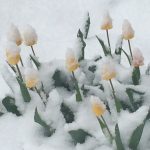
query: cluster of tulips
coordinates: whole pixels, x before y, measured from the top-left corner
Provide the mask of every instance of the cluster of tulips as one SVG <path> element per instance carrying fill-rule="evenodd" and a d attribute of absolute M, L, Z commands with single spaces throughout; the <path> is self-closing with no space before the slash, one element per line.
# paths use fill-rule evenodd
<path fill-rule="evenodd" d="M 23 31 L 21 35 L 19 31 L 17 27 L 18 26 L 12 25 L 8 33 L 7 37 L 7 41 L 8 43 L 5 48 L 7 62 L 10 67 L 14 72 L 20 78 L 21 82 L 25 83 L 26 87 L 29 89 L 34 90 L 38 93 L 42 100 L 42 97 L 39 90 L 38 91 L 37 86 L 40 82 L 42 86 L 44 86 L 42 82 L 40 80 L 38 73 L 38 68 L 36 69 L 32 68 L 28 68 L 24 69 L 25 71 L 21 71 L 20 66 L 24 68 L 24 64 L 20 53 L 20 47 L 22 43 L 31 48 L 34 57 L 37 59 L 33 46 L 37 43 L 37 35 L 34 29 L 29 25 L 27 25 L 24 31 Z M 105 62 L 102 67 L 101 70 L 101 74 L 100 76 L 102 80 L 107 80 L 110 85 L 112 92 L 113 98 L 115 102 L 115 106 L 118 114 L 122 109 L 121 103 L 118 99 L 116 95 L 112 80 L 116 77 L 117 73 L 115 68 L 115 64 L 113 60 L 112 50 L 111 47 L 109 35 L 109 30 L 113 28 L 112 21 L 112 20 L 108 12 L 104 15 L 103 20 L 101 25 L 101 29 L 106 31 L 107 38 L 108 44 L 109 57 L 109 61 Z M 143 65 L 144 63 L 144 59 L 142 55 L 142 54 L 138 48 L 133 49 L 133 52 L 132 50 L 130 40 L 135 37 L 134 36 L 134 31 L 131 25 L 128 20 L 124 20 L 122 28 L 122 33 L 121 35 L 122 39 L 127 40 L 129 45 L 130 55 L 128 55 L 122 48 L 122 50 L 126 55 L 128 59 L 129 63 L 133 68 L 133 70 L 140 72 L 140 71 L 139 67 Z M 81 103 L 84 99 L 84 97 L 77 80 L 75 72 L 79 67 L 80 69 L 80 62 L 74 52 L 75 51 L 69 50 L 66 54 L 66 69 L 70 74 L 72 77 L 75 84 L 76 96 L 76 101 Z M 91 96 L 91 107 L 93 112 L 97 118 L 101 126 L 101 127 L 103 131 L 103 127 L 105 127 L 108 133 L 111 140 L 111 143 L 114 138 L 114 136 L 108 126 L 103 116 L 106 111 L 107 111 L 106 106 L 100 99 L 100 98 L 95 96 Z M 135 86 L 136 85 L 140 83 L 135 82 Z M 134 85 L 134 81 L 133 79 L 133 83 Z M 123 149 L 119 149 L 117 150 L 121 150 Z"/>

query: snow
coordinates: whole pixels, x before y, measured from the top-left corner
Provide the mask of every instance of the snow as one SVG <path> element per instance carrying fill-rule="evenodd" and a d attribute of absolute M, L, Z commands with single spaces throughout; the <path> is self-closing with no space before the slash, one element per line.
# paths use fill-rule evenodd
<path fill-rule="evenodd" d="M 118 120 L 123 143 L 127 146 L 131 134 L 136 127 L 142 123 L 146 116 L 148 111 L 150 99 L 150 91 L 149 76 L 143 75 L 141 80 L 141 85 L 136 86 L 130 85 L 132 81 L 132 68 L 129 67 L 126 57 L 123 56 L 121 61 L 122 65 L 117 65 L 121 58 L 115 58 L 116 60 L 110 65 L 115 65 L 116 77 L 112 82 L 116 91 L 116 96 L 123 101 L 129 104 L 129 98 L 125 92 L 126 88 L 130 88 L 146 93 L 143 97 L 144 101 L 143 106 L 133 113 L 126 110 L 121 112 L 119 116 L 115 110 L 110 84 L 106 81 L 100 81 L 101 68 L 105 61 L 105 57 L 102 61 L 96 62 L 92 62 L 96 55 L 104 56 L 102 50 L 98 42 L 95 37 L 96 34 L 103 39 L 107 44 L 106 37 L 106 33 L 99 29 L 103 18 L 103 14 L 108 8 L 113 24 L 113 29 L 109 31 L 111 45 L 114 51 L 118 38 L 117 47 L 119 47 L 122 40 L 122 24 L 124 19 L 128 19 L 131 23 L 135 34 L 135 38 L 131 40 L 131 47 L 139 47 L 143 53 L 145 66 L 140 67 L 142 74 L 144 74 L 146 66 L 149 62 L 149 51 L 150 47 L 149 40 L 150 40 L 148 31 L 150 26 L 149 11 L 150 0 L 136 1 L 138 0 L 78 0 L 74 1 L 64 0 L 28 0 L 24 1 L 16 0 L 0 0 L 0 47 L 1 51 L 0 56 L 0 101 L 7 95 L 13 96 L 16 100 L 15 104 L 23 115 L 18 117 L 11 113 L 6 113 L 6 109 L 0 103 L 0 111 L 5 112 L 0 118 L 0 140 L 1 150 L 89 150 L 112 150 L 114 149 L 103 134 L 98 122 L 92 111 L 88 96 L 93 95 L 100 97 L 103 102 L 110 104 L 111 117 L 107 111 L 104 116 L 113 134 L 115 124 Z M 5 49 L 15 52 L 20 52 L 25 66 L 32 68 L 33 66 L 29 57 L 31 53 L 31 48 L 27 46 L 23 45 L 19 47 L 7 41 L 13 38 L 8 38 L 7 32 L 9 31 L 11 22 L 15 24 L 21 33 L 31 33 L 31 40 L 38 43 L 34 47 L 35 52 L 38 57 L 39 61 L 43 63 L 39 71 L 39 75 L 44 87 L 45 92 L 49 94 L 47 100 L 47 107 L 45 108 L 38 94 L 30 90 L 32 101 L 28 104 L 23 101 L 18 84 L 13 73 L 7 65 L 5 61 Z M 69 92 L 63 87 L 55 88 L 52 77 L 57 69 L 64 73 L 61 77 L 72 87 L 72 78 L 65 68 L 64 60 L 67 49 L 71 47 L 75 51 L 81 46 L 76 38 L 78 29 L 81 28 L 87 11 L 88 11 L 91 18 L 91 24 L 88 39 L 86 41 L 87 45 L 85 49 L 85 54 L 86 60 L 80 63 L 82 70 L 78 69 L 74 74 L 79 82 L 79 87 L 85 84 L 84 88 L 90 90 L 84 101 L 80 104 L 75 101 L 75 93 Z M 84 144 L 78 144 L 75 146 L 71 143 L 71 139 L 68 131 L 81 128 L 95 136 L 91 138 L 89 136 Z M 42 127 L 38 124 L 34 122 L 34 111 L 37 106 L 39 113 L 44 119 L 46 123 L 57 129 L 56 133 L 51 137 L 44 137 Z M 60 112 L 60 106 L 63 101 L 75 113 L 75 122 L 66 124 L 63 116 Z M 149 130 L 150 124 L 146 123 L 140 143 L 139 148 L 146 150 L 150 149 L 149 138 Z M 96 65 L 97 70 L 94 75 L 87 68 L 92 65 Z M 127 42 L 124 40 L 123 47 L 129 53 Z M 102 84 L 105 90 L 104 91 L 99 88 L 99 84 Z M 138 100 L 139 96 L 133 95 Z M 25 70 L 20 66 L 22 72 Z"/>

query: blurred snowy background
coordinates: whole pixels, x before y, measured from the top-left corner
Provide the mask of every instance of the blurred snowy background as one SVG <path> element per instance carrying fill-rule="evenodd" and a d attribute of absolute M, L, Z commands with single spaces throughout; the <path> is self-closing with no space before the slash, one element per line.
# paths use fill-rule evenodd
<path fill-rule="evenodd" d="M 148 0 L 136 1 L 138 0 L 0 0 L 0 65 L 4 64 L 5 58 L 3 51 L 3 45 L 5 40 L 5 36 L 9 27 L 11 22 L 18 25 L 20 29 L 26 24 L 31 24 L 36 30 L 39 38 L 38 43 L 35 47 L 37 55 L 39 56 L 41 61 L 49 61 L 56 58 L 59 59 L 64 59 L 66 50 L 68 47 L 72 47 L 75 38 L 78 30 L 84 20 L 83 19 L 86 11 L 89 11 L 91 18 L 91 26 L 89 36 L 94 36 L 98 33 L 104 40 L 106 39 L 105 34 L 100 29 L 100 27 L 103 11 L 107 9 L 110 11 L 110 15 L 112 16 L 114 28 L 110 31 L 110 35 L 111 43 L 114 47 L 118 36 L 121 32 L 122 28 L 122 21 L 125 19 L 129 19 L 135 31 L 135 38 L 131 42 L 134 47 L 139 47 L 144 54 L 145 60 L 145 64 L 149 63 L 150 39 L 150 35 L 149 31 L 150 23 L 150 1 Z M 99 43 L 95 39 L 91 40 L 86 49 L 86 57 L 92 57 L 98 53 L 102 53 L 99 48 Z M 0 99 L 7 93 L 8 93 L 9 89 L 6 85 L 2 79 L 0 74 Z M 21 54 L 25 58 L 29 52 L 29 48 L 23 46 Z"/>

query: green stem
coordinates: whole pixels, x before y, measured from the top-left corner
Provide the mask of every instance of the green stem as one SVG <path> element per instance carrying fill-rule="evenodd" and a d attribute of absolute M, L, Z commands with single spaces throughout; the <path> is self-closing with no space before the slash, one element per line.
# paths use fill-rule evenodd
<path fill-rule="evenodd" d="M 109 128 L 103 116 L 101 116 L 101 117 L 103 121 L 106 126 L 108 132 L 111 138 L 112 140 L 113 138 L 113 137 L 112 133 L 111 133 Z"/>
<path fill-rule="evenodd" d="M 82 98 L 79 87 L 77 80 L 75 77 L 75 75 L 73 71 L 72 70 L 72 75 L 74 79 L 76 92 L 76 101 L 82 101 Z"/>
<path fill-rule="evenodd" d="M 131 61 L 129 56 L 122 48 L 122 50 L 126 56 L 129 62 L 129 63 L 131 67 Z"/>
<path fill-rule="evenodd" d="M 133 56 L 131 48 L 130 40 L 128 40 L 128 42 L 130 53 L 132 59 L 133 61 Z"/>
<path fill-rule="evenodd" d="M 111 47 L 110 43 L 109 34 L 108 30 L 106 30 L 107 38 L 108 44 L 110 51 L 110 55 L 111 53 Z"/>
<path fill-rule="evenodd" d="M 16 75 L 16 70 L 14 66 L 11 65 L 6 61 L 9 66 Z"/>
<path fill-rule="evenodd" d="M 35 52 L 34 51 L 33 46 L 31 46 L 31 49 L 34 56 L 36 56 Z"/>
<path fill-rule="evenodd" d="M 16 64 L 16 67 L 20 77 L 20 78 L 23 83 L 23 80 L 21 72 L 19 68 L 18 64 Z"/>
<path fill-rule="evenodd" d="M 46 106 L 46 103 L 44 102 L 42 97 L 40 93 L 37 88 L 36 86 L 35 89 L 35 90 L 41 99 L 44 105 Z"/>
<path fill-rule="evenodd" d="M 20 56 L 20 61 L 22 66 L 24 66 L 23 62 L 21 57 Z"/>
<path fill-rule="evenodd" d="M 120 112 L 121 110 L 121 104 L 119 100 L 117 98 L 115 94 L 115 91 L 111 80 L 109 80 L 112 90 L 113 95 L 115 102 L 117 112 Z"/>

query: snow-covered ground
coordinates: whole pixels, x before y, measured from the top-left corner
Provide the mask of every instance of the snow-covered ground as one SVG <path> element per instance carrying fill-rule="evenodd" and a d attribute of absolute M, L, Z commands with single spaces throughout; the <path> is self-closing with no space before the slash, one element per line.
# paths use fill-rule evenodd
<path fill-rule="evenodd" d="M 91 26 L 89 34 L 89 37 L 93 37 L 97 34 L 101 36 L 105 41 L 106 39 L 105 33 L 100 29 L 100 27 L 102 16 L 104 10 L 108 9 L 113 19 L 113 24 L 114 28 L 110 32 L 110 38 L 113 49 L 118 37 L 122 30 L 122 23 L 124 19 L 130 20 L 135 31 L 135 38 L 131 41 L 132 47 L 139 47 L 143 53 L 145 60 L 145 64 L 149 64 L 150 42 L 150 35 L 149 31 L 150 23 L 150 0 L 144 0 L 140 1 L 136 0 L 23 0 L 0 0 L 0 68 L 6 59 L 4 54 L 3 47 L 5 40 L 6 33 L 11 22 L 18 25 L 21 30 L 24 24 L 31 24 L 35 28 L 38 35 L 38 42 L 36 46 L 35 45 L 36 52 L 39 57 L 40 61 L 47 62 L 53 59 L 64 59 L 67 48 L 73 47 L 74 42 L 78 30 L 81 26 L 86 11 L 89 11 L 91 18 Z M 0 145 L 4 145 L 0 149 L 3 150 L 35 150 L 33 149 L 40 150 L 54 150 L 54 148 L 50 149 L 48 144 L 46 146 L 48 147 L 43 146 L 44 142 L 51 144 L 58 150 L 60 149 L 55 146 L 57 145 L 53 140 L 49 143 L 47 138 L 45 141 L 41 141 L 40 137 L 34 139 L 34 136 L 38 136 L 33 132 L 35 124 L 33 124 L 33 112 L 29 112 L 25 118 L 27 119 L 23 120 L 22 118 L 16 118 L 10 114 L 3 117 L 0 121 Z M 100 45 L 96 40 L 91 38 L 85 52 L 86 57 L 90 58 L 94 56 L 99 53 L 100 54 L 104 53 L 99 49 Z M 4 97 L 10 91 L 8 87 L 2 78 L 0 73 L 0 99 Z M 24 61 L 29 53 L 28 47 L 22 47 L 21 55 Z M 11 125 L 9 119 L 12 119 L 13 123 Z M 31 123 L 28 127 L 28 120 Z M 27 125 L 24 132 L 24 125 Z M 8 127 L 4 126 L 8 123 Z M 71 146 L 68 150 L 72 150 Z M 127 48 L 127 43 L 125 43 L 125 44 Z M 24 139 L 26 138 L 32 138 L 30 139 Z M 79 149 L 83 148 L 79 146 Z M 105 146 L 102 150 L 104 149 L 106 150 Z M 8 132 L 10 134 L 5 134 Z M 59 146 L 61 147 L 61 142 Z M 11 130 L 15 128 L 15 130 Z M 26 135 L 22 134 L 26 133 Z"/>

